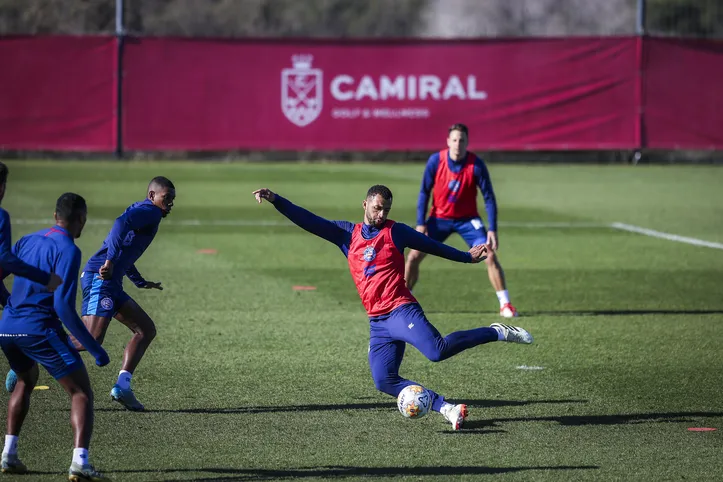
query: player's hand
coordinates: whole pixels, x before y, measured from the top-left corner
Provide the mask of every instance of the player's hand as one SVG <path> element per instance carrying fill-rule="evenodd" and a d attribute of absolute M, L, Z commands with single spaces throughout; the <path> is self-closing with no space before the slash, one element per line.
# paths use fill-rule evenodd
<path fill-rule="evenodd" d="M 51 273 L 50 280 L 46 286 L 46 289 L 50 291 L 51 292 L 53 292 L 63 283 L 63 279 L 55 273 Z"/>
<path fill-rule="evenodd" d="M 487 236 L 487 243 L 489 247 L 490 247 L 492 251 L 497 251 L 499 246 L 498 242 L 498 238 L 496 232 L 494 231 L 488 231 Z"/>
<path fill-rule="evenodd" d="M 264 199 L 271 203 L 275 202 L 276 194 L 269 189 L 264 188 L 254 191 L 253 193 L 259 205 Z"/>
<path fill-rule="evenodd" d="M 425 235 L 429 234 L 428 233 L 428 229 L 426 225 L 417 225 L 415 230 Z"/>
<path fill-rule="evenodd" d="M 473 263 L 478 263 L 485 260 L 488 255 L 488 246 L 485 244 L 481 244 L 473 247 L 469 250 L 470 255 L 471 255 Z"/>
<path fill-rule="evenodd" d="M 113 264 L 110 260 L 106 260 L 99 270 L 99 274 L 102 280 L 109 280 L 112 278 L 113 272 Z"/>
<path fill-rule="evenodd" d="M 163 290 L 163 287 L 161 286 L 161 282 L 154 282 L 146 281 L 146 283 L 140 288 L 147 289 L 152 289 Z"/>
<path fill-rule="evenodd" d="M 101 348 L 101 353 L 95 354 L 96 364 L 97 366 L 102 367 L 109 364 L 110 360 L 109 356 L 105 350 Z"/>

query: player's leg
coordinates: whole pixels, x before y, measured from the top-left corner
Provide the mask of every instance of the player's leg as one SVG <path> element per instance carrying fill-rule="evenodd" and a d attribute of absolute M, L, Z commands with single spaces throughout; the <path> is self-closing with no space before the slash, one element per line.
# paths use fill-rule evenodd
<path fill-rule="evenodd" d="M 409 250 L 405 264 L 405 281 L 408 289 L 412 290 L 418 281 L 419 275 L 419 267 L 426 254 L 420 251 L 414 250 Z M 431 238 L 440 242 L 444 242 L 451 232 L 449 223 L 435 218 L 430 218 L 427 222 L 427 235 Z"/>
<path fill-rule="evenodd" d="M 498 256 L 495 251 L 490 250 L 485 261 L 489 280 L 496 293 L 500 306 L 500 315 L 507 318 L 513 317 L 517 316 L 517 311 L 511 303 L 508 291 L 506 285 L 505 274 L 499 262 Z M 469 247 L 487 243 L 487 234 L 484 225 L 480 219 L 476 218 L 469 221 L 456 223 L 455 230 L 461 235 Z"/>
<path fill-rule="evenodd" d="M 89 448 L 94 422 L 94 412 L 93 408 L 94 398 L 87 371 L 81 360 L 81 366 L 70 373 L 61 376 L 57 379 L 71 398 L 71 424 L 74 434 L 74 447 L 72 460 L 69 470 L 69 481 L 81 481 L 90 480 L 99 482 L 109 480 L 100 474 L 89 461 Z"/>
<path fill-rule="evenodd" d="M 386 329 L 383 325 L 384 322 L 372 322 L 372 334 L 370 341 L 368 360 L 373 380 L 376 388 L 380 391 L 396 398 L 404 387 L 411 385 L 422 385 L 418 383 L 404 378 L 399 375 L 399 369 L 403 359 L 406 344 L 402 341 L 390 339 L 386 334 Z M 432 410 L 439 412 L 444 402 L 444 397 L 428 389 Z"/>
<path fill-rule="evenodd" d="M 133 374 L 150 344 L 156 336 L 156 328 L 152 319 L 133 299 L 123 293 L 125 300 L 114 317 L 129 328 L 133 334 L 131 339 L 125 348 L 121 371 L 111 393 L 112 398 L 125 406 L 128 410 L 139 411 L 144 409 L 143 405 L 137 400 L 130 386 Z"/>
<path fill-rule="evenodd" d="M 107 316 L 87 315 L 83 315 L 81 319 L 91 335 L 100 343 L 102 344 L 112 317 Z M 80 351 L 84 351 L 85 349 L 73 335 L 69 335 L 71 342 L 76 350 Z"/>
<path fill-rule="evenodd" d="M 369 355 L 369 363 L 375 385 L 377 389 L 396 398 L 404 387 L 415 384 L 421 384 L 402 378 L 399 374 L 399 368 L 403 359 L 406 343 L 400 340 L 394 340 L 390 335 L 387 324 L 388 320 L 371 323 L 371 331 Z M 454 430 L 459 430 L 462 426 L 468 414 L 467 406 L 463 404 L 454 405 L 446 402 L 443 396 L 427 388 L 430 397 L 431 409 L 442 414 L 452 425 Z"/>
<path fill-rule="evenodd" d="M 32 347 L 24 347 L 25 353 L 45 368 L 52 377 L 56 379 L 70 397 L 71 403 L 71 424 L 74 435 L 74 449 L 69 474 L 69 481 L 84 481 L 88 480 L 100 482 L 109 480 L 100 475 L 89 462 L 88 451 L 93 428 L 93 394 L 88 374 L 80 354 L 74 347 L 70 339 L 64 331 L 48 330 L 44 341 Z"/>
<path fill-rule="evenodd" d="M 376 388 L 380 391 L 396 398 L 404 387 L 415 383 L 411 381 L 403 378 L 399 375 L 399 367 L 403 358 L 405 347 L 405 343 L 398 341 L 390 341 L 383 343 L 377 343 L 369 346 L 369 353 L 368 357 L 371 374 Z"/>
<path fill-rule="evenodd" d="M 94 421 L 93 402 L 93 395 L 87 371 L 84 366 L 74 371 L 59 378 L 58 381 L 69 396 L 71 401 L 71 424 L 74 435 L 74 447 L 77 449 L 83 449 L 88 450 L 92 434 Z M 75 460 L 75 456 L 73 462 L 87 463 L 87 460 Z"/>
<path fill-rule="evenodd" d="M 497 295 L 500 306 L 500 315 L 506 318 L 510 318 L 518 316 L 516 308 L 511 303 L 508 291 L 506 286 L 505 275 L 503 270 L 499 262 L 497 252 L 491 251 L 489 256 L 485 261 L 487 267 L 488 277 Z"/>
<path fill-rule="evenodd" d="M 30 397 L 37 382 L 39 373 L 37 364 L 33 362 L 30 368 L 22 371 L 16 371 L 18 379 L 15 389 L 10 397 L 8 405 L 7 434 L 18 436 L 30 406 Z"/>
<path fill-rule="evenodd" d="M 394 339 L 403 341 L 412 345 L 431 361 L 438 362 L 455 355 L 460 352 L 478 345 L 499 340 L 498 331 L 491 327 L 482 327 L 474 329 L 454 332 L 443 338 L 439 331 L 429 322 L 419 304 L 409 304 L 395 309 L 387 322 L 390 336 Z"/>
<path fill-rule="evenodd" d="M 101 279 L 97 273 L 89 272 L 83 272 L 81 275 L 81 284 L 83 297 L 81 311 L 81 317 L 84 324 L 90 333 L 98 342 L 102 344 L 111 320 L 115 313 L 117 304 L 114 300 L 114 295 L 119 289 L 108 282 Z M 76 350 L 81 351 L 85 349 L 71 334 L 70 336 L 72 343 Z"/>
<path fill-rule="evenodd" d="M 23 474 L 27 472 L 27 468 L 20 460 L 18 456 L 18 438 L 30 405 L 30 398 L 38 378 L 38 366 L 33 360 L 24 355 L 20 349 L 13 342 L 13 338 L 2 338 L 2 348 L 16 377 L 16 383 L 8 402 L 7 420 L 5 442 L 2 454 L 1 469 L 2 473 L 17 474 Z"/>

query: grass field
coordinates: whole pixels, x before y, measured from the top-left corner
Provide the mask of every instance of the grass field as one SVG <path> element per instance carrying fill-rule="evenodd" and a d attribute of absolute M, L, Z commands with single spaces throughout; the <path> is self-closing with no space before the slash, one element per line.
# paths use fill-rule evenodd
<path fill-rule="evenodd" d="M 414 422 L 401 417 L 391 397 L 376 392 L 367 367 L 368 325 L 342 254 L 333 246 L 291 225 L 269 205 L 256 206 L 250 191 L 266 186 L 327 218 L 361 221 L 363 196 L 370 184 L 386 183 L 396 195 L 390 218 L 414 225 L 416 198 L 423 165 L 352 164 L 84 163 L 10 162 L 9 188 L 3 205 L 13 216 L 13 238 L 48 225 L 57 195 L 72 190 L 87 197 L 90 221 L 78 243 L 86 260 L 103 240 L 113 219 L 130 203 L 142 198 L 149 178 L 165 174 L 176 183 L 178 195 L 172 216 L 163 221 L 158 237 L 137 266 L 147 279 L 164 282 L 164 292 L 126 289 L 155 319 L 159 334 L 134 376 L 134 388 L 147 413 L 126 413 L 108 399 L 129 334 L 119 322 L 112 325 L 105 343 L 112 363 L 101 370 L 84 353 L 96 394 L 96 425 L 91 450 L 92 462 L 116 481 L 340 479 L 475 480 L 722 480 L 723 474 L 723 251 L 614 229 L 609 224 L 617 222 L 723 244 L 723 168 L 693 166 L 490 166 L 499 206 L 501 258 L 514 304 L 524 316 L 517 321 L 537 338 L 533 346 L 490 343 L 434 365 L 409 348 L 401 374 L 471 407 L 467 428 L 457 433 L 436 413 Z M 415 293 L 431 320 L 443 334 L 497 322 L 498 303 L 482 267 L 427 258 Z M 72 444 L 67 396 L 44 371 L 39 382 L 51 389 L 36 392 L 20 441 L 20 455 L 34 473 L 20 480 L 60 480 L 70 463 Z M 316 291 L 293 291 L 294 285 L 315 286 Z M 718 428 L 707 433 L 687 430 L 698 427 Z M 6 406 L 7 394 L 2 390 L 0 404 Z M 448 241 L 462 249 L 461 238 Z"/>

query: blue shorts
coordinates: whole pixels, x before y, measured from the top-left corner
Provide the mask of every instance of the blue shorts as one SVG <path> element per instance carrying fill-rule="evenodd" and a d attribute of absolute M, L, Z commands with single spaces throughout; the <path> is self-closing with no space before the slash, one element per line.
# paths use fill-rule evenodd
<path fill-rule="evenodd" d="M 11 369 L 18 373 L 28 372 L 36 362 L 44 367 L 56 380 L 64 377 L 79 369 L 84 368 L 84 364 L 80 355 L 71 343 L 67 334 L 62 330 L 48 329 L 44 335 L 20 335 L 0 334 L 0 345 L 9 363 Z"/>
<path fill-rule="evenodd" d="M 460 220 L 444 219 L 431 217 L 427 220 L 428 236 L 436 241 L 443 242 L 454 232 L 459 233 L 469 247 L 486 243 L 487 239 L 487 232 L 483 223 L 480 218 L 471 218 Z"/>
<path fill-rule="evenodd" d="M 132 298 L 123 291 L 122 284 L 118 282 L 110 280 L 101 280 L 99 273 L 84 271 L 81 275 L 81 283 L 83 298 L 81 316 L 90 315 L 111 318 L 116 314 L 122 305 Z"/>

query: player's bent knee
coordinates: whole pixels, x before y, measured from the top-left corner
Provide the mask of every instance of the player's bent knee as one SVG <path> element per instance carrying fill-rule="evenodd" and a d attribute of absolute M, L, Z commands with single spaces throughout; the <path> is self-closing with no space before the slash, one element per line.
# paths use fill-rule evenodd
<path fill-rule="evenodd" d="M 149 343 L 156 337 L 157 333 L 156 327 L 154 323 L 151 321 L 149 325 L 144 327 L 140 330 L 140 332 L 144 339 L 148 341 Z"/>
<path fill-rule="evenodd" d="M 485 261 L 485 262 L 488 266 L 492 266 L 495 265 L 496 261 L 496 255 L 494 251 L 490 250 Z"/>
<path fill-rule="evenodd" d="M 430 362 L 439 362 L 445 359 L 445 358 L 441 352 L 437 351 L 434 352 L 426 354 L 426 356 Z"/>
<path fill-rule="evenodd" d="M 23 383 L 33 389 L 37 383 L 39 376 L 39 370 L 38 365 L 36 362 L 30 369 L 22 373 L 16 373 L 18 380 L 18 384 Z"/>
<path fill-rule="evenodd" d="M 70 395 L 73 403 L 79 403 L 85 405 L 93 404 L 94 399 L 92 391 L 88 392 L 82 390 L 75 392 Z"/>
<path fill-rule="evenodd" d="M 22 380 L 23 379 L 18 379 L 13 393 L 22 393 L 23 397 L 29 397 L 33 392 L 35 387 L 35 383 L 28 383 Z"/>

